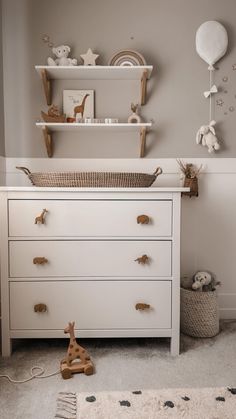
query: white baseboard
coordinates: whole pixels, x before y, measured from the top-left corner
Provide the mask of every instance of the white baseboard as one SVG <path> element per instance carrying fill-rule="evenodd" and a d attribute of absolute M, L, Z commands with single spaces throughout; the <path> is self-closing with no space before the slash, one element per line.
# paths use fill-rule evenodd
<path fill-rule="evenodd" d="M 223 319 L 236 319 L 236 293 L 223 293 L 219 292 L 219 296 L 220 314 L 220 318 Z"/>
<path fill-rule="evenodd" d="M 220 319 L 225 320 L 235 320 L 236 318 L 236 308 L 221 308 L 220 311 Z"/>

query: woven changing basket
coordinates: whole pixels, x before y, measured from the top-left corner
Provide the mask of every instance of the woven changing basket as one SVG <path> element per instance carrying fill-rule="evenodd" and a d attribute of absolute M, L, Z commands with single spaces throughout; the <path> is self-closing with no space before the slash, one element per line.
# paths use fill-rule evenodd
<path fill-rule="evenodd" d="M 181 288 L 181 331 L 186 334 L 190 336 L 197 337 L 213 337 L 219 333 L 219 313 L 217 293 L 216 291 L 202 292 L 198 292 Z"/>
<path fill-rule="evenodd" d="M 23 171 L 28 177 L 34 186 L 43 187 L 128 187 L 132 188 L 139 187 L 150 187 L 157 177 L 162 173 L 162 169 L 159 166 L 152 175 L 148 174 L 140 173 L 112 172 L 39 172 L 31 173 L 30 170 L 24 167 L 15 167 L 18 169 Z"/>

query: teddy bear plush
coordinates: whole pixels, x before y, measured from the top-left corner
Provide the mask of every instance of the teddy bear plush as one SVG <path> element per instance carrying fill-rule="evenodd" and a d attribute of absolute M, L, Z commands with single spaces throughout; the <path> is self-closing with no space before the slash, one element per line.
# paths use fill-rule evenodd
<path fill-rule="evenodd" d="M 47 61 L 49 66 L 76 66 L 77 64 L 77 59 L 68 58 L 69 52 L 70 54 L 71 49 L 70 47 L 65 45 L 63 45 L 56 47 L 52 48 L 52 53 L 57 57 L 54 59 L 50 57 L 48 57 Z"/>
<path fill-rule="evenodd" d="M 202 291 L 206 292 L 211 291 L 215 291 L 216 289 L 220 284 L 220 282 L 217 282 L 211 273 L 206 271 L 198 271 L 193 277 L 192 289 L 198 291 Z"/>

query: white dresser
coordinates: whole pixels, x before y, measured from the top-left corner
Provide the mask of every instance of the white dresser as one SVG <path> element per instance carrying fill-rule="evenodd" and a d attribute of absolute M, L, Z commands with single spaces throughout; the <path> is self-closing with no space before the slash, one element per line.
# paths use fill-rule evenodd
<path fill-rule="evenodd" d="M 13 187 L 1 187 L 0 191 L 1 241 L 1 287 L 2 309 L 2 354 L 7 357 L 11 352 L 11 340 L 15 338 L 52 338 L 64 337 L 63 329 L 70 320 L 75 320 L 77 337 L 171 337 L 171 355 L 179 354 L 179 295 L 180 263 L 180 216 L 181 194 L 186 188 L 104 189 Z"/>

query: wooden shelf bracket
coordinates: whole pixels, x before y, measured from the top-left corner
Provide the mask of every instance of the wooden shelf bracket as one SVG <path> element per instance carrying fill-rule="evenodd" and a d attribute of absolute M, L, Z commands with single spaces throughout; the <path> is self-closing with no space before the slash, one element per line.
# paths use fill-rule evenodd
<path fill-rule="evenodd" d="M 144 127 L 143 126 L 140 130 L 140 158 L 144 157 L 145 155 L 146 141 L 146 137 L 147 129 Z"/>
<path fill-rule="evenodd" d="M 43 130 L 43 134 L 46 147 L 48 157 L 52 157 L 53 155 L 53 144 L 52 135 L 48 127 L 44 127 Z"/>
<path fill-rule="evenodd" d="M 147 84 L 148 76 L 148 71 L 146 70 L 144 70 L 141 78 L 141 105 L 145 105 L 146 101 Z"/>
<path fill-rule="evenodd" d="M 51 80 L 49 78 L 45 69 L 42 69 L 41 71 L 41 75 L 43 86 L 44 91 L 48 107 L 49 106 L 50 106 L 52 102 L 52 97 Z"/>

